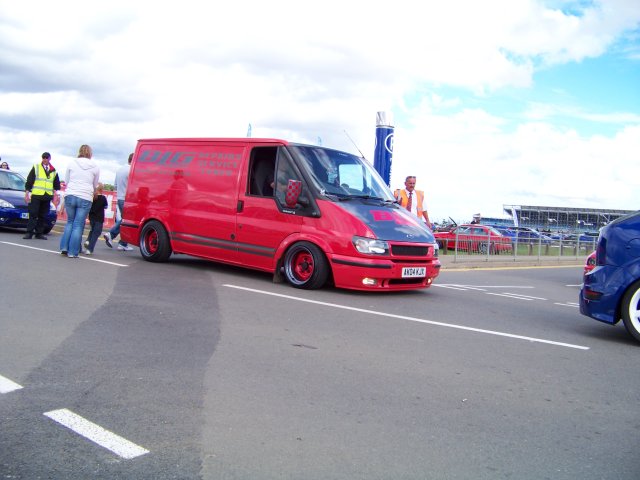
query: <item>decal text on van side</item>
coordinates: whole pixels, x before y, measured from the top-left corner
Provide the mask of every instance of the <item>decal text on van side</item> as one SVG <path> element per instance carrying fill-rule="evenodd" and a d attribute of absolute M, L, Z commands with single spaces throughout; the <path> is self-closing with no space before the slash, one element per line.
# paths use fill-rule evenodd
<path fill-rule="evenodd" d="M 199 173 L 204 175 L 225 176 L 231 176 L 239 167 L 241 158 L 241 154 L 226 152 L 201 152 L 167 151 L 147 150 L 140 153 L 136 162 L 146 167 L 150 166 L 163 167 L 171 169 L 179 167 L 185 167 L 195 161 L 195 165 L 200 169 Z"/>

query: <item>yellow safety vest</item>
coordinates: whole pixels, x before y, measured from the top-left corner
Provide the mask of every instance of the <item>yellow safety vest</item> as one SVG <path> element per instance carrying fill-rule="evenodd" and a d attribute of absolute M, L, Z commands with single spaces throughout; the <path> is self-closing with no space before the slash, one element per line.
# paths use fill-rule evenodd
<path fill-rule="evenodd" d="M 417 211 L 417 215 L 420 219 L 424 219 L 423 217 L 424 207 L 423 209 L 424 191 L 414 190 L 415 196 L 417 200 L 417 206 L 416 204 Z M 400 205 L 404 208 L 406 208 L 408 203 L 408 197 L 407 193 L 405 189 L 399 189 L 395 191 L 395 198 L 400 201 Z"/>
<path fill-rule="evenodd" d="M 47 194 L 53 197 L 54 193 L 54 189 L 53 187 L 54 181 L 57 175 L 57 171 L 50 172 L 48 179 L 47 175 L 41 163 L 39 163 L 34 165 L 35 179 L 31 192 L 32 195 L 36 195 L 41 196 Z"/>

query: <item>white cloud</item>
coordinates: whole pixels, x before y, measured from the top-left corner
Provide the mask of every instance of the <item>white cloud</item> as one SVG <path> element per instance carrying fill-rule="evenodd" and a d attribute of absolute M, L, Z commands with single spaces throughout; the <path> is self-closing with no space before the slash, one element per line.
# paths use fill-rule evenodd
<path fill-rule="evenodd" d="M 330 0 L 317 5 L 291 1 L 204 2 L 187 0 L 177 3 L 117 0 L 88 7 L 84 1 L 39 2 L 36 16 L 31 2 L 0 1 L 3 16 L 0 22 L 0 134 L 1 156 L 24 172 L 44 149 L 53 153 L 61 169 L 82 143 L 90 143 L 103 166 L 103 180 L 110 181 L 139 138 L 169 136 L 244 136 L 250 122 L 255 136 L 271 136 L 312 143 L 320 136 L 325 146 L 355 151 L 345 129 L 366 155 L 372 159 L 376 111 L 392 110 L 402 115 L 396 131 L 394 187 L 405 172 L 416 174 L 429 196 L 435 217 L 453 215 L 461 218 L 477 211 L 499 214 L 502 203 L 539 203 L 565 191 L 574 202 L 596 198 L 573 189 L 559 188 L 544 169 L 577 174 L 577 184 L 594 184 L 581 169 L 558 166 L 588 153 L 593 162 L 604 161 L 614 152 L 628 160 L 629 128 L 610 139 L 585 138 L 550 123 L 558 107 L 532 106 L 529 119 L 515 131 L 508 130 L 506 120 L 455 99 L 433 94 L 432 85 L 461 87 L 487 98 L 504 87 L 532 88 L 535 68 L 601 54 L 628 29 L 637 28 L 640 17 L 636 1 L 599 1 L 575 17 L 533 0 L 427 2 L 418 6 L 413 2 L 341 2 Z M 568 113 L 595 121 L 638 122 L 638 112 L 592 112 L 578 110 Z M 442 113 L 453 106 L 458 113 L 447 115 Z M 638 203 L 631 192 L 626 198 L 632 204 Z M 614 178 L 609 186 L 622 190 Z"/>

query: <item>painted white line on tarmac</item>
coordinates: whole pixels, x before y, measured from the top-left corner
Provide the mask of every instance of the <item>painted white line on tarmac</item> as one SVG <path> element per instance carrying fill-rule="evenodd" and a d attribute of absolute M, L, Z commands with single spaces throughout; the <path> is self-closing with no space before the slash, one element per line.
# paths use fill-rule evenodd
<path fill-rule="evenodd" d="M 533 289 L 533 286 L 504 285 L 475 285 L 453 284 L 444 284 L 438 283 L 432 285 L 432 287 L 455 288 L 459 289 L 472 290 L 484 291 L 487 289 Z"/>
<path fill-rule="evenodd" d="M 520 296 L 516 296 L 508 294 L 486 292 L 487 295 L 499 296 L 502 297 L 515 299 L 522 300 L 531 301 L 534 299 L 532 298 L 524 297 Z"/>
<path fill-rule="evenodd" d="M 535 300 L 539 300 L 546 301 L 547 299 L 545 298 L 532 296 L 513 293 L 507 292 L 503 292 L 499 294 L 493 293 L 488 293 L 486 294 L 492 295 L 496 295 L 505 296 L 518 299 Z"/>
<path fill-rule="evenodd" d="M 75 432 L 76 433 L 126 459 L 131 459 L 150 452 L 149 451 L 91 422 L 67 409 L 60 409 L 44 413 L 44 415 Z"/>
<path fill-rule="evenodd" d="M 462 288 L 457 286 L 442 284 L 434 284 L 433 287 L 437 287 L 456 290 L 462 291 L 466 291 L 468 289 L 466 288 Z"/>
<path fill-rule="evenodd" d="M 3 241 L 0 241 L 0 243 L 29 249 L 51 253 L 54 253 L 62 257 L 59 250 L 52 250 L 29 246 L 21 244 Z M 99 259 L 97 258 L 79 255 L 79 259 L 91 261 L 122 267 L 128 267 L 128 265 Z"/>
<path fill-rule="evenodd" d="M 0 376 L 0 394 L 4 394 L 17 390 L 24 388 L 22 386 L 5 377 L 1 375 Z"/>
<path fill-rule="evenodd" d="M 561 303 L 555 302 L 554 305 L 556 305 L 568 307 L 579 308 L 579 306 L 578 304 L 570 303 L 571 302 L 565 303 Z"/>
<path fill-rule="evenodd" d="M 342 305 L 300 298 L 288 295 L 281 294 L 229 284 L 223 284 L 223 286 L 231 288 L 293 300 L 325 306 L 375 315 L 433 325 L 486 334 L 552 345 L 582 350 L 589 350 L 590 347 L 583 346 L 537 338 L 477 328 L 422 319 L 406 316 L 375 311 Z"/>

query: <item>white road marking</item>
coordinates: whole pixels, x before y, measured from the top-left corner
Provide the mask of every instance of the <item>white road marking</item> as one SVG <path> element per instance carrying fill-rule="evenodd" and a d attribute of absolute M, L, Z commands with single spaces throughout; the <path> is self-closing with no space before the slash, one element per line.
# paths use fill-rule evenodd
<path fill-rule="evenodd" d="M 529 300 L 541 300 L 545 301 L 548 299 L 544 298 L 525 295 L 506 292 L 503 292 L 499 294 L 486 292 L 489 295 L 497 295 L 509 297 L 518 299 Z"/>
<path fill-rule="evenodd" d="M 0 243 L 29 249 L 51 253 L 54 253 L 61 256 L 59 250 L 53 250 L 35 247 L 9 242 L 4 241 L 0 241 Z M 87 260 L 102 263 L 116 266 L 121 267 L 128 267 L 128 265 L 99 259 L 98 258 L 79 255 L 79 258 L 83 260 Z"/>
<path fill-rule="evenodd" d="M 579 305 L 574 303 L 569 302 L 565 303 L 561 303 L 555 302 L 554 305 L 564 306 L 568 307 L 579 308 Z"/>
<path fill-rule="evenodd" d="M 20 385 L 1 375 L 0 376 L 0 394 L 4 394 L 17 390 L 24 388 Z"/>
<path fill-rule="evenodd" d="M 456 286 L 450 285 L 436 284 L 435 284 L 431 286 L 437 287 L 450 289 L 462 291 L 466 291 L 467 289 L 468 288 L 463 288 Z"/>
<path fill-rule="evenodd" d="M 496 293 L 486 292 L 487 295 L 499 296 L 508 298 L 512 298 L 522 300 L 532 301 L 534 299 L 525 297 L 513 296 L 508 294 Z"/>
<path fill-rule="evenodd" d="M 44 413 L 44 415 L 66 427 L 93 442 L 111 451 L 122 458 L 131 459 L 150 452 L 149 451 L 91 422 L 67 409 L 60 409 Z"/>
<path fill-rule="evenodd" d="M 255 293 L 268 295 L 297 301 L 325 306 L 375 315 L 421 323 L 486 334 L 505 337 L 522 340 L 559 346 L 582 350 L 589 350 L 590 347 L 559 342 L 543 339 L 477 328 L 429 320 L 406 316 L 375 311 L 342 305 L 312 300 L 266 291 L 228 284 L 224 284 L 223 286 L 251 292 Z"/>
<path fill-rule="evenodd" d="M 481 286 L 483 287 L 458 284 L 435 284 L 431 287 L 437 287 L 463 291 L 471 290 L 484 291 L 487 289 L 501 288 L 518 289 L 531 289 L 535 287 L 531 286 Z M 488 295 L 491 295 L 530 301 L 533 300 L 539 300 L 545 301 L 549 300 L 545 298 L 505 292 L 501 293 L 484 292 Z M 561 303 L 554 303 L 555 305 L 564 306 L 578 306 L 578 303 L 567 302 L 567 304 Z M 565 285 L 569 287 L 580 286 L 582 285 Z"/>
<path fill-rule="evenodd" d="M 432 285 L 434 287 L 450 288 L 454 289 L 469 290 L 473 290 L 484 291 L 487 289 L 507 289 L 505 288 L 514 289 L 533 289 L 533 286 L 528 286 L 496 285 L 482 286 L 474 285 L 452 284 L 443 284 L 437 283 Z"/>

